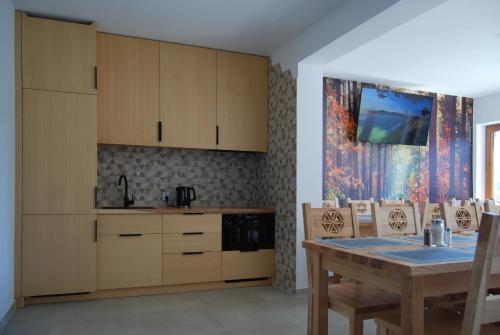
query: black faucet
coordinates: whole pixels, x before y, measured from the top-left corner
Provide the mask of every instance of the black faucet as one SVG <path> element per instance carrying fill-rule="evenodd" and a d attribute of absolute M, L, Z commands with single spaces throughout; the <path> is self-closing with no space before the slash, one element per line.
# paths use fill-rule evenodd
<path fill-rule="evenodd" d="M 121 186 L 122 179 L 124 180 L 125 186 L 124 206 L 126 208 L 130 207 L 128 206 L 134 204 L 134 199 L 133 194 L 131 199 L 128 198 L 128 183 L 127 179 L 125 175 L 122 175 L 119 177 L 118 186 Z"/>

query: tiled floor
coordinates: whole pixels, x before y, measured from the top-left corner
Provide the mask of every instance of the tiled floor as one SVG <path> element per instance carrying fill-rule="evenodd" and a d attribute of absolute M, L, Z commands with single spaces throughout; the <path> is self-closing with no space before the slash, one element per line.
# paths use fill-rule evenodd
<path fill-rule="evenodd" d="M 261 287 L 151 296 L 56 304 L 30 306 L 17 310 L 4 335 L 46 335 L 88 335 L 134 335 L 138 334 L 149 335 L 159 334 L 164 335 L 174 334 L 179 335 L 248 335 L 285 335 L 306 334 L 307 305 L 307 296 L 293 296 L 285 294 L 270 286 Z M 348 323 L 346 318 L 330 311 L 330 334 L 348 334 Z M 365 322 L 365 334 L 375 334 L 375 325 L 371 322 Z"/>

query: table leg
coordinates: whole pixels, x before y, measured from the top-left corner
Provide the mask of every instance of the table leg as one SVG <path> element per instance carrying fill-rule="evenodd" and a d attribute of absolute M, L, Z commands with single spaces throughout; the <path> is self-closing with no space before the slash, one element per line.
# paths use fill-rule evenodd
<path fill-rule="evenodd" d="M 312 286 L 313 292 L 313 306 L 312 310 L 313 316 L 312 321 L 313 335 L 328 335 L 328 271 L 322 269 L 321 264 L 321 254 L 316 252 L 312 252 L 313 266 Z"/>
<path fill-rule="evenodd" d="M 403 281 L 401 296 L 401 334 L 416 335 L 424 335 L 424 307 L 423 284 L 423 279 L 418 277 L 410 277 Z"/>

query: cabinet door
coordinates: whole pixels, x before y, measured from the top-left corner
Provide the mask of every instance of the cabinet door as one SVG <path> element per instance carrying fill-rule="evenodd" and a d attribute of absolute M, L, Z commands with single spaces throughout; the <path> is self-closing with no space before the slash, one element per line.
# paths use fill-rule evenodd
<path fill-rule="evenodd" d="M 98 240 L 97 263 L 97 289 L 106 289 L 136 287 L 157 286 L 162 284 L 162 234 L 123 234 L 121 235 L 113 235 L 99 236 Z"/>
<path fill-rule="evenodd" d="M 93 292 L 96 288 L 96 268 L 95 215 L 23 215 L 22 245 L 22 296 L 30 296 Z"/>
<path fill-rule="evenodd" d="M 92 94 L 96 93 L 95 83 L 96 49 L 96 29 L 95 24 L 88 25 L 31 17 L 23 13 L 22 22 L 22 63 L 23 87 L 28 88 Z"/>
<path fill-rule="evenodd" d="M 24 90 L 23 99 L 23 213 L 28 214 L 87 214 L 95 212 L 94 194 L 96 182 L 97 156 L 96 131 L 96 96 L 90 95 L 32 90 Z"/>
<path fill-rule="evenodd" d="M 253 151 L 263 152 L 267 151 L 268 109 L 268 58 L 228 52 L 217 51 L 217 124 L 219 128 L 217 149 L 230 150 Z"/>
<path fill-rule="evenodd" d="M 98 143 L 155 146 L 159 145 L 158 131 L 159 115 L 159 42 L 143 39 L 107 34 L 97 33 L 97 42 L 98 82 L 99 87 L 98 102 Z"/>
<path fill-rule="evenodd" d="M 168 43 L 160 43 L 160 118 L 163 124 L 164 134 L 163 146 L 172 147 L 215 149 L 216 147 L 216 51 L 207 49 Z"/>

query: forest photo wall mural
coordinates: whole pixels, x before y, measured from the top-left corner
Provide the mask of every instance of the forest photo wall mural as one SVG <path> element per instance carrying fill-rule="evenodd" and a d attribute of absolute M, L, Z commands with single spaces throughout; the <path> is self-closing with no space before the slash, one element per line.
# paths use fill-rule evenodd
<path fill-rule="evenodd" d="M 332 199 L 337 196 L 342 204 L 347 198 L 358 199 L 380 198 L 393 199 L 407 199 L 422 204 L 428 199 L 432 202 L 441 202 L 450 198 L 467 199 L 472 196 L 472 130 L 473 98 L 460 97 L 363 83 L 355 81 L 324 78 L 323 109 L 324 126 L 323 143 L 323 199 Z M 427 146 L 400 145 L 394 144 L 378 144 L 356 141 L 357 122 L 360 94 L 362 85 L 368 85 L 375 88 L 432 96 L 433 101 Z"/>

